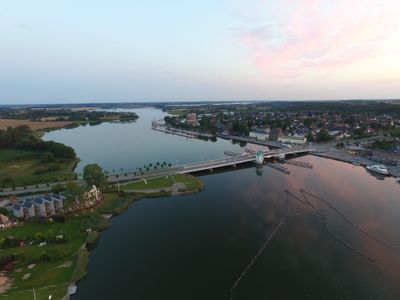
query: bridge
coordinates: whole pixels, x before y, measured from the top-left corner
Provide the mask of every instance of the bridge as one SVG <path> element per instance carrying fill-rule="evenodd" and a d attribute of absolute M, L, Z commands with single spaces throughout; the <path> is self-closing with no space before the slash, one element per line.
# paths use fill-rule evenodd
<path fill-rule="evenodd" d="M 127 182 L 145 179 L 181 174 L 186 174 L 204 171 L 213 171 L 217 169 L 231 166 L 235 167 L 239 165 L 254 162 L 256 161 L 256 155 L 253 153 L 236 153 L 228 151 L 226 153 L 229 157 L 199 162 L 178 165 L 167 168 L 160 168 L 155 170 L 140 172 L 125 172 L 127 174 L 109 175 L 107 179 L 109 183 Z M 56 182 L 49 185 L 43 184 L 38 186 L 18 187 L 15 190 L 11 189 L 6 189 L 0 192 L 0 197 L 11 195 L 42 193 L 50 191 L 52 187 L 58 183 L 65 184 L 67 182 Z M 306 146 L 301 147 L 262 151 L 264 155 L 264 158 L 272 158 L 276 157 L 283 158 L 287 155 L 295 154 L 316 153 L 316 147 Z M 76 180 L 77 185 L 83 184 L 83 180 Z"/>
<path fill-rule="evenodd" d="M 250 154 L 247 153 L 235 156 L 230 155 L 230 157 L 200 162 L 186 164 L 174 167 L 175 170 L 180 174 L 192 173 L 196 172 L 209 170 L 213 171 L 215 169 L 231 166 L 235 167 L 238 165 L 256 161 L 255 154 Z M 315 152 L 317 148 L 310 146 L 299 147 L 262 151 L 264 155 L 264 158 L 285 158 L 286 155 L 301 154 Z"/>
<path fill-rule="evenodd" d="M 237 153 L 226 151 L 225 154 L 228 157 L 204 161 L 173 166 L 168 168 L 162 168 L 155 170 L 140 172 L 129 172 L 124 176 L 120 174 L 118 175 L 109 175 L 108 180 L 111 183 L 124 182 L 141 179 L 146 178 L 144 179 L 180 174 L 187 174 L 204 171 L 214 171 L 214 170 L 231 166 L 236 167 L 243 164 L 254 162 L 256 161 L 256 157 L 255 153 Z M 286 155 L 303 154 L 316 152 L 316 146 L 300 146 L 298 147 L 271 150 L 261 151 L 264 155 L 264 159 L 275 158 L 284 159 Z"/>

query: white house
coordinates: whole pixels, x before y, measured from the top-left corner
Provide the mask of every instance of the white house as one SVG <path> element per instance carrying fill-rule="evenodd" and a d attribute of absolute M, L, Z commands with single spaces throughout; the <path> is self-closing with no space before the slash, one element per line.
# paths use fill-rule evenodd
<path fill-rule="evenodd" d="M 30 218 L 35 217 L 35 208 L 32 202 L 30 202 L 26 201 L 23 206 L 24 212 L 25 219 L 26 218 Z"/>
<path fill-rule="evenodd" d="M 36 216 L 45 217 L 47 216 L 46 209 L 46 207 L 43 199 L 41 198 L 38 198 L 34 199 L 33 203 L 35 207 L 35 212 Z"/>
<path fill-rule="evenodd" d="M 83 197 L 86 207 L 90 207 L 100 200 L 100 192 L 95 185 L 93 185 L 91 190 L 88 191 L 84 193 Z"/>
<path fill-rule="evenodd" d="M 46 212 L 48 216 L 52 216 L 55 215 L 56 209 L 55 211 L 55 206 L 53 198 L 49 195 L 47 195 L 43 197 L 43 199 L 45 204 L 46 210 Z"/>
<path fill-rule="evenodd" d="M 304 136 L 283 136 L 278 138 L 278 141 L 283 143 L 287 143 L 301 145 L 305 144 L 307 140 Z"/>
<path fill-rule="evenodd" d="M 53 194 L 50 196 L 52 196 L 56 213 L 60 212 L 63 209 L 64 205 L 64 201 L 65 197 L 61 195 L 57 194 Z"/>
<path fill-rule="evenodd" d="M 19 218 L 23 218 L 24 216 L 24 211 L 22 206 L 18 204 L 14 204 L 12 208 L 13 213 L 15 216 L 15 217 Z"/>
<path fill-rule="evenodd" d="M 269 133 L 254 131 L 250 132 L 249 131 L 249 136 L 250 138 L 254 138 L 258 140 L 264 141 L 269 139 Z"/>
<path fill-rule="evenodd" d="M 10 221 L 8 216 L 1 214 L 0 215 L 0 229 L 2 229 L 7 228 L 11 226 L 11 221 Z"/>

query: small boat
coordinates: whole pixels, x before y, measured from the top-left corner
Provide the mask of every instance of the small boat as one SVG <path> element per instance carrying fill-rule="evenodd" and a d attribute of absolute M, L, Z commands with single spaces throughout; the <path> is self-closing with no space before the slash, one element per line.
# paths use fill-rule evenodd
<path fill-rule="evenodd" d="M 375 172 L 382 175 L 388 175 L 390 174 L 386 167 L 383 165 L 369 165 L 365 168 L 370 171 Z"/>
<path fill-rule="evenodd" d="M 400 177 L 397 177 L 396 180 L 397 183 L 400 183 Z"/>
<path fill-rule="evenodd" d="M 353 162 L 353 165 L 356 166 L 360 166 L 360 163 L 356 162 Z"/>

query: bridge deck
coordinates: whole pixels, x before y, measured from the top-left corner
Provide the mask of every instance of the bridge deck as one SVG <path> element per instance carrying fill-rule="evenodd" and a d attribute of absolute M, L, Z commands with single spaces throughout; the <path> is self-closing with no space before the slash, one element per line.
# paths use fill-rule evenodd
<path fill-rule="evenodd" d="M 143 172 L 143 174 L 127 173 L 126 176 L 119 175 L 119 177 L 110 175 L 108 179 L 109 182 L 120 182 L 133 180 L 137 180 L 143 178 L 151 178 L 179 174 L 183 174 L 202 171 L 221 168 L 230 166 L 234 166 L 255 161 L 255 154 L 245 153 L 234 157 L 228 157 L 217 159 L 200 162 L 191 163 L 173 166 L 169 168 L 153 170 L 147 172 Z M 267 158 L 276 157 L 282 155 L 287 155 L 299 153 L 305 153 L 315 151 L 315 148 L 307 146 L 308 147 L 289 148 L 272 150 L 264 151 L 264 157 Z"/>

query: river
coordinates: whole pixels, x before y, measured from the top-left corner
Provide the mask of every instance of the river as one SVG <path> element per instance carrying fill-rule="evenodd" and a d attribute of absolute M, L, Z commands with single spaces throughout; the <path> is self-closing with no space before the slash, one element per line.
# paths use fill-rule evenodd
<path fill-rule="evenodd" d="M 400 299 L 400 258 L 398 246 L 400 246 L 400 187 L 393 178 L 377 179 L 366 172 L 364 168 L 312 156 L 306 156 L 296 159 L 312 163 L 313 170 L 290 166 L 291 174 L 286 175 L 268 167 L 259 168 L 253 167 L 204 176 L 205 190 L 199 194 L 139 200 L 122 215 L 112 219 L 112 227 L 102 234 L 99 244 L 91 253 L 87 276 L 79 284 L 75 299 L 136 299 L 140 300 L 167 299 L 301 299 Z M 139 121 L 130 124 L 104 123 L 100 125 L 58 130 L 46 134 L 45 139 L 53 139 L 74 147 L 81 160 L 78 171 L 87 163 L 96 162 L 108 170 L 123 168 L 127 170 L 155 161 L 184 162 L 221 157 L 224 150 L 240 151 L 240 147 L 227 141 L 208 142 L 164 134 L 150 130 L 151 120 L 161 118 L 164 114 L 157 109 L 138 109 Z M 271 234 L 282 220 L 282 224 L 272 238 Z M 297 199 L 286 195 L 289 190 Z M 302 195 L 302 189 L 310 193 Z M 308 194 L 319 196 L 320 200 Z M 231 295 L 231 288 L 237 283 Z"/>

